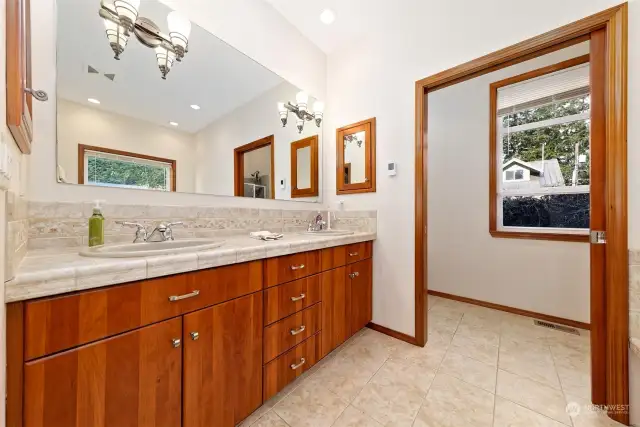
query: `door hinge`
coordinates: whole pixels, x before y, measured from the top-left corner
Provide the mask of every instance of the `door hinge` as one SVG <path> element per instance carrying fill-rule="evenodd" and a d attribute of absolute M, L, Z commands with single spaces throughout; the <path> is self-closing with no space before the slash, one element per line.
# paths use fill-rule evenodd
<path fill-rule="evenodd" d="M 604 231 L 591 230 L 590 233 L 590 243 L 595 244 L 605 244 L 606 242 L 606 232 Z"/>

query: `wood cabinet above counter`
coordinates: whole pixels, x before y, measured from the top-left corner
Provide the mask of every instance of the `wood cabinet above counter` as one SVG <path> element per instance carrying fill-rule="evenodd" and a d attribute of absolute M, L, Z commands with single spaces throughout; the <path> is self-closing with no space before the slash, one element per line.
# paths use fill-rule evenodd
<path fill-rule="evenodd" d="M 371 321 L 371 289 L 372 241 L 366 241 L 266 259 L 262 259 L 44 298 L 10 303 L 7 308 L 7 423 L 13 427 L 145 426 L 234 427 L 268 399 Z"/>

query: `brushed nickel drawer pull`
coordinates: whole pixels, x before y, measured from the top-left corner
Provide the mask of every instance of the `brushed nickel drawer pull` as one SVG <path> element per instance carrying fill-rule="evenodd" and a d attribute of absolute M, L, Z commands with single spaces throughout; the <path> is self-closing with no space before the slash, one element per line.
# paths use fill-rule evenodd
<path fill-rule="evenodd" d="M 359 252 L 352 252 L 354 253 L 349 253 L 350 258 L 351 257 L 358 256 L 359 254 Z"/>
<path fill-rule="evenodd" d="M 303 293 L 301 294 L 299 295 L 301 296 L 295 297 L 291 297 L 291 301 L 294 302 L 304 299 L 307 296 Z"/>
<path fill-rule="evenodd" d="M 190 335 L 193 341 L 195 341 L 199 339 L 199 333 L 197 332 L 191 332 Z"/>
<path fill-rule="evenodd" d="M 350 274 L 349 275 L 351 279 L 352 277 L 352 279 L 359 276 L 359 272 L 355 272 Z"/>
<path fill-rule="evenodd" d="M 198 296 L 200 292 L 199 290 L 195 290 L 192 292 L 187 294 L 176 296 L 169 296 L 169 302 L 173 302 L 186 299 L 193 297 Z"/>
<path fill-rule="evenodd" d="M 302 325 L 301 327 L 296 330 L 297 329 L 291 329 L 290 332 L 293 336 L 297 335 L 301 333 L 306 329 L 305 325 Z"/>
<path fill-rule="evenodd" d="M 306 265 L 302 264 L 298 266 L 290 266 L 291 270 L 297 270 L 304 269 Z"/>
<path fill-rule="evenodd" d="M 300 363 L 296 364 L 291 364 L 290 367 L 292 370 L 296 370 L 301 367 L 306 363 L 306 359 L 302 357 Z"/>
<path fill-rule="evenodd" d="M 172 338 L 172 345 L 175 349 L 176 348 L 180 347 L 181 343 L 181 340 L 179 339 L 174 338 L 173 340 Z"/>

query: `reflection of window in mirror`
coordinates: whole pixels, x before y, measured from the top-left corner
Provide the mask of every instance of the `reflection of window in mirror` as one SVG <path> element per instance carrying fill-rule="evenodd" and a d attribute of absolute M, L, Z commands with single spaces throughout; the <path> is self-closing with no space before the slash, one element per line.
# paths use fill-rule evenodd
<path fill-rule="evenodd" d="M 375 118 L 373 118 L 337 129 L 337 194 L 361 193 L 366 192 L 375 192 L 376 167 L 375 162 Z"/>
<path fill-rule="evenodd" d="M 239 147 L 234 150 L 234 196 L 254 198 L 269 198 L 273 199 L 275 195 L 274 182 L 274 135 L 269 136 Z"/>
<path fill-rule="evenodd" d="M 291 197 L 294 198 L 318 196 L 318 137 L 316 135 L 291 143 Z"/>
<path fill-rule="evenodd" d="M 164 191 L 176 191 L 176 161 L 174 160 L 100 147 L 78 144 L 78 183 L 82 184 L 113 187 L 157 190 Z"/>

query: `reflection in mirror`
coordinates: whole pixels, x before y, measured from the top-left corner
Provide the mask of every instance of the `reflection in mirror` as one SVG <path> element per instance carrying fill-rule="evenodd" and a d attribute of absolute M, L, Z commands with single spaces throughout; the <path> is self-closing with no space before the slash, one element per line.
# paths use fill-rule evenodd
<path fill-rule="evenodd" d="M 375 160 L 375 118 L 373 118 L 337 129 L 336 141 L 342 141 L 337 146 L 337 174 L 336 178 L 337 188 L 337 194 L 344 194 L 370 192 L 375 192 L 376 169 Z"/>
<path fill-rule="evenodd" d="M 344 155 L 345 177 L 344 184 L 350 184 L 362 183 L 366 182 L 365 164 L 365 130 L 344 136 Z"/>
<path fill-rule="evenodd" d="M 309 154 L 292 157 L 291 143 L 315 136 L 315 162 L 321 154 L 323 103 L 252 60 L 194 23 L 188 32 L 188 23 L 159 0 L 141 1 L 137 17 L 132 20 L 132 34 L 127 41 L 113 35 L 114 19 L 121 19 L 110 10 L 112 2 L 95 0 L 57 0 L 57 160 L 58 182 L 162 191 L 192 192 L 219 195 L 318 202 L 320 181 L 310 174 L 300 177 L 306 193 L 302 195 L 294 191 L 292 169 L 294 163 L 313 168 L 313 148 L 307 148 Z M 151 20 L 166 37 L 131 37 L 149 24 Z M 237 151 L 265 138 L 271 138 L 270 144 Z M 170 28 L 180 26 L 186 41 Z"/>
<path fill-rule="evenodd" d="M 301 197 L 312 197 L 318 195 L 318 139 L 316 135 L 312 137 L 293 142 L 291 145 L 291 153 L 292 163 L 291 167 L 292 183 L 292 197 L 296 198 Z"/>

